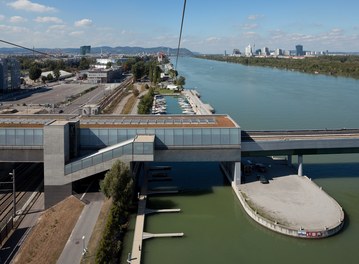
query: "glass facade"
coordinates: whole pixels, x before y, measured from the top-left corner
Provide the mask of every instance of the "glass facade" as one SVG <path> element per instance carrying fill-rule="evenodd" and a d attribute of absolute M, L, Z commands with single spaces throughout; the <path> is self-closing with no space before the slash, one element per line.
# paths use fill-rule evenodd
<path fill-rule="evenodd" d="M 188 146 L 221 145 L 240 145 L 240 128 L 172 128 L 150 129 L 98 129 L 82 128 L 80 131 L 80 143 L 81 147 L 90 148 L 102 148 L 116 144 L 135 137 L 137 135 L 156 135 L 155 145 L 157 149 L 166 146 Z"/>
<path fill-rule="evenodd" d="M 43 144 L 43 130 L 41 129 L 28 129 L 6 128 L 1 128 L 0 131 L 0 145 L 5 146 L 42 146 Z"/>
<path fill-rule="evenodd" d="M 87 168 L 113 159 L 118 158 L 125 155 L 153 155 L 153 143 L 149 142 L 134 142 L 136 143 L 131 142 L 127 143 L 100 153 L 89 156 L 65 165 L 65 175 Z"/>

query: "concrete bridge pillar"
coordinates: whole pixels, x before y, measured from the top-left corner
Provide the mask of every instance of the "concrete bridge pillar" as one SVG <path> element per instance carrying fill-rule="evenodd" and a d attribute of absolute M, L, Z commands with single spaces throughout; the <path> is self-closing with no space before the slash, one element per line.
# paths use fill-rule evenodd
<path fill-rule="evenodd" d="M 303 155 L 298 155 L 298 174 L 299 176 L 303 176 Z"/>
<path fill-rule="evenodd" d="M 234 165 L 234 176 L 233 183 L 239 190 L 239 187 L 241 183 L 241 162 L 235 162 Z"/>
<path fill-rule="evenodd" d="M 292 155 L 288 155 L 287 158 L 287 164 L 289 167 L 292 166 Z"/>

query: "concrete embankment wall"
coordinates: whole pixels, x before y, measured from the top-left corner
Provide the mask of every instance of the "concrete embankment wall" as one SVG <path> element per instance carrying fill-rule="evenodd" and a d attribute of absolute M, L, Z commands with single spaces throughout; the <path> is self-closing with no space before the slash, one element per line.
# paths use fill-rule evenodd
<path fill-rule="evenodd" d="M 339 232 L 342 228 L 344 224 L 344 213 L 340 207 L 339 210 L 341 210 L 342 214 L 341 218 L 337 225 L 332 226 L 325 229 L 311 230 L 312 229 L 301 230 L 293 229 L 287 226 L 279 224 L 268 219 L 261 215 L 250 207 L 242 193 L 233 181 L 232 183 L 232 187 L 235 193 L 247 214 L 254 220 L 258 223 L 267 228 L 279 233 L 290 236 L 294 237 L 303 238 L 323 238 L 334 235 Z M 225 167 L 221 165 L 224 172 L 229 180 L 231 181 L 231 178 L 228 172 L 226 171 Z M 312 184 L 313 184 L 318 188 L 322 189 L 305 176 Z M 335 200 L 322 190 L 330 199 Z"/>

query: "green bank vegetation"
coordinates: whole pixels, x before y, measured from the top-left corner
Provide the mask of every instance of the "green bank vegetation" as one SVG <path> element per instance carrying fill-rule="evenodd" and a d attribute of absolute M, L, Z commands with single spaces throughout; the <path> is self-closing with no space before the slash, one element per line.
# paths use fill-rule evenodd
<path fill-rule="evenodd" d="M 128 166 L 121 161 L 118 161 L 112 166 L 111 170 L 106 173 L 104 180 L 100 182 L 100 186 L 101 190 L 107 198 L 112 198 L 112 202 L 113 202 L 103 235 L 98 248 L 96 256 L 96 263 L 120 263 L 121 252 L 122 248 L 122 241 L 128 226 L 128 220 L 130 212 L 132 208 L 132 201 L 134 189 L 134 183 Z"/>
<path fill-rule="evenodd" d="M 200 58 L 235 63 L 251 66 L 263 66 L 297 71 L 314 74 L 321 74 L 354 78 L 359 80 L 359 56 L 352 55 L 344 56 L 329 56 L 307 57 L 303 59 L 285 58 L 265 57 L 267 58 L 255 57 L 237 57 L 218 55 L 205 55 L 196 57 Z"/>

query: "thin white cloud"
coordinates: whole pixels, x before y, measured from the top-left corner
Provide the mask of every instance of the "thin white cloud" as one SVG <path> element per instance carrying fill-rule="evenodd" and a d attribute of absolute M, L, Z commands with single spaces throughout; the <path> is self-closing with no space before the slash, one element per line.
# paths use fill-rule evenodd
<path fill-rule="evenodd" d="M 0 15 L 0 21 L 1 21 L 5 20 L 5 16 L 4 15 Z"/>
<path fill-rule="evenodd" d="M 81 19 L 83 20 L 75 21 L 75 26 L 78 27 L 84 27 L 92 25 L 92 20 L 90 19 Z"/>
<path fill-rule="evenodd" d="M 262 15 L 256 15 L 258 14 L 254 15 L 250 15 L 246 18 L 249 20 L 256 20 L 263 17 Z"/>
<path fill-rule="evenodd" d="M 256 29 L 258 26 L 258 24 L 254 23 L 252 24 L 245 24 L 240 27 L 243 27 L 241 28 L 245 30 L 249 30 Z"/>
<path fill-rule="evenodd" d="M 59 24 L 64 22 L 59 18 L 57 17 L 51 17 L 45 16 L 47 17 L 37 17 L 33 20 L 36 22 L 41 23 L 55 23 Z"/>
<path fill-rule="evenodd" d="M 27 21 L 27 19 L 20 16 L 14 16 L 10 17 L 9 21 L 12 23 L 22 23 Z"/>
<path fill-rule="evenodd" d="M 52 7 L 43 5 L 42 4 L 34 3 L 28 0 L 19 0 L 6 4 L 9 6 L 17 10 L 22 10 L 36 12 L 44 13 L 45 12 L 52 12 L 56 11 L 56 9 Z"/>
<path fill-rule="evenodd" d="M 15 34 L 19 33 L 28 32 L 29 30 L 27 28 L 15 26 L 0 25 L 0 31 L 3 33 L 17 33 Z"/>
<path fill-rule="evenodd" d="M 74 32 L 70 32 L 69 35 L 72 36 L 79 36 L 84 34 L 84 32 L 82 31 L 72 31 Z"/>
<path fill-rule="evenodd" d="M 49 27 L 49 30 L 62 30 L 66 28 L 66 26 L 64 25 L 53 25 Z"/>
<path fill-rule="evenodd" d="M 216 42 L 220 40 L 220 38 L 216 37 L 208 37 L 206 40 L 206 42 Z"/>

